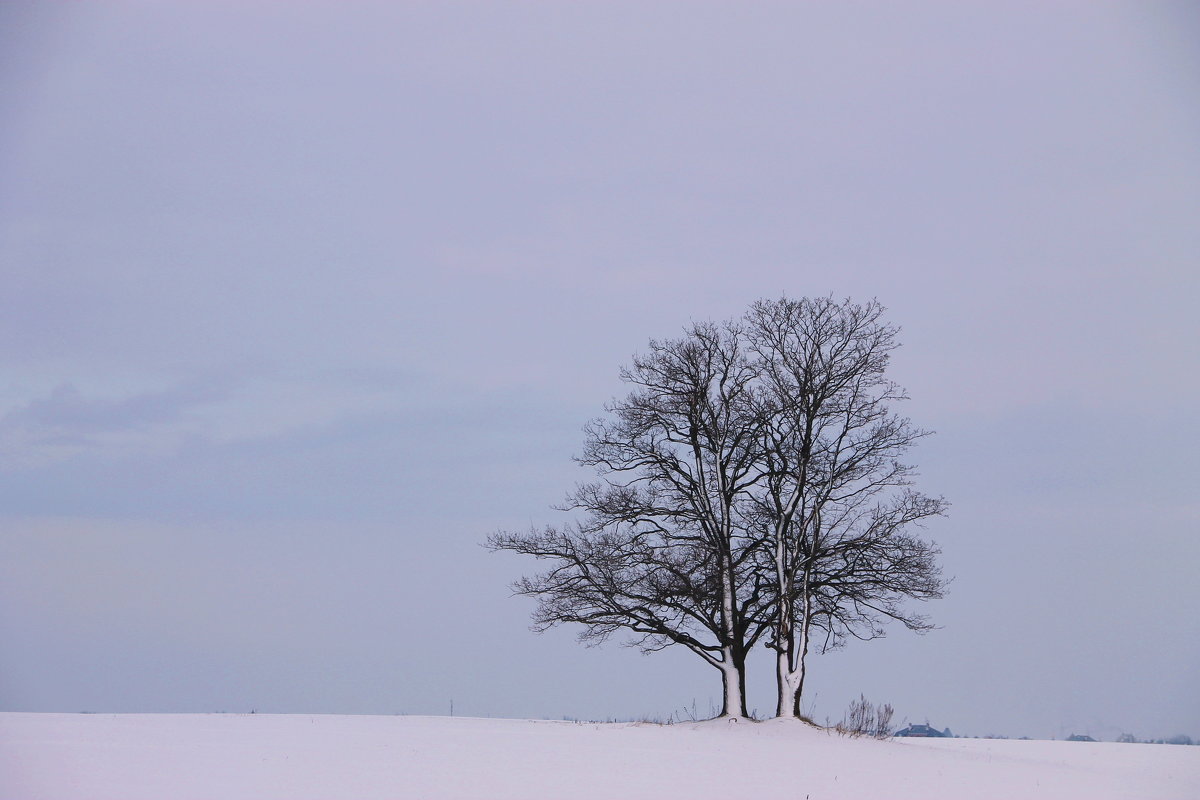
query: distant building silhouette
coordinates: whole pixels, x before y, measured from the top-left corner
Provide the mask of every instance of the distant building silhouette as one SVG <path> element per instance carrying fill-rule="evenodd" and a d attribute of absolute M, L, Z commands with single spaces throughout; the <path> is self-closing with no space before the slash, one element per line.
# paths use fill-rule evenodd
<path fill-rule="evenodd" d="M 895 732 L 894 737 L 923 737 L 927 738 L 936 737 L 952 737 L 953 735 L 948 727 L 941 732 L 927 724 L 914 724 Z"/>
<path fill-rule="evenodd" d="M 1072 734 L 1065 741 L 1090 742 L 1095 742 L 1096 740 L 1091 737 L 1086 735 Z"/>

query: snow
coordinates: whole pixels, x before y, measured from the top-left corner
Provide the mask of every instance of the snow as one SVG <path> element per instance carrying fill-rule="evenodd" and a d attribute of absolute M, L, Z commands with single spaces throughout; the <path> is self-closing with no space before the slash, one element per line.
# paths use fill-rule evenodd
<path fill-rule="evenodd" d="M 382 798 L 716 798 L 764 796 L 798 798 L 1063 798 L 1164 800 L 1200 797 L 1200 747 L 1049 741 L 942 739 L 880 741 L 845 738 L 789 720 L 760 723 L 719 721 L 662 725 L 402 716 L 266 715 L 105 715 L 0 713 L 0 797 L 24 800 L 206 798 L 235 799 Z"/>

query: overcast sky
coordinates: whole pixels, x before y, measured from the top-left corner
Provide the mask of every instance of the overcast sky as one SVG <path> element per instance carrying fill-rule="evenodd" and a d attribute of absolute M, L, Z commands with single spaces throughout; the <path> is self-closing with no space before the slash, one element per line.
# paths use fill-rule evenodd
<path fill-rule="evenodd" d="M 675 335 L 691 320 L 732 318 L 761 296 L 877 297 L 904 333 L 891 375 L 912 394 L 905 412 L 938 434 L 915 451 L 923 490 L 952 500 L 952 514 L 929 527 L 955 580 L 948 597 L 927 609 L 943 627 L 921 638 L 904 631 L 815 660 L 805 708 L 836 719 L 860 690 L 906 718 L 970 734 L 1200 736 L 1200 500 L 1200 334 L 1200 16 L 1189 2 L 877 3 L 8 3 L 0 9 L 0 710 L 223 711 L 447 714 L 615 718 L 707 709 L 719 696 L 719 674 L 686 652 L 644 657 L 615 643 L 589 651 L 567 629 L 540 636 L 527 631 L 530 601 L 508 596 L 507 583 L 534 565 L 479 547 L 488 532 L 559 521 L 551 506 L 588 473 L 573 464 L 585 422 L 622 391 L 617 369 L 652 338 Z M 760 659 L 751 675 L 750 706 L 773 708 L 772 666 Z"/>

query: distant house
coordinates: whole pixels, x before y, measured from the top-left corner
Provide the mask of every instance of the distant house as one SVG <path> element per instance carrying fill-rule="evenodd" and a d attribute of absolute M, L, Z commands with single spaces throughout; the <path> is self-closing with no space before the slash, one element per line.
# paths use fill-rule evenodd
<path fill-rule="evenodd" d="M 914 724 L 900 730 L 893 734 L 896 737 L 953 737 L 949 727 L 943 731 L 939 731 L 928 724 Z"/>
<path fill-rule="evenodd" d="M 1097 741 L 1094 738 L 1087 735 L 1072 734 L 1065 741 L 1088 742 L 1093 742 Z"/>

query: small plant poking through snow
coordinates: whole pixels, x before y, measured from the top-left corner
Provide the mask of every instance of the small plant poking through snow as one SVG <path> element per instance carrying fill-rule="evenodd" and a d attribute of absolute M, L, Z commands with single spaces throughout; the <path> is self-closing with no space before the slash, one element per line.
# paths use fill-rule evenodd
<path fill-rule="evenodd" d="M 852 702 L 842 720 L 835 726 L 835 730 L 841 735 L 854 737 L 869 736 L 878 739 L 888 738 L 892 732 L 891 722 L 894 711 L 890 703 L 877 706 L 866 700 L 865 696 L 860 694 L 860 698 Z"/>

